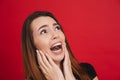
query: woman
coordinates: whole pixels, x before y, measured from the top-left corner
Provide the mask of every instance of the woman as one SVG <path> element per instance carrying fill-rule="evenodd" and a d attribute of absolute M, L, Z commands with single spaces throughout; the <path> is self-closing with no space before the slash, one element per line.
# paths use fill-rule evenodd
<path fill-rule="evenodd" d="M 69 46 L 62 28 L 60 24 L 52 13 L 45 11 L 36 11 L 27 18 L 24 23 L 22 31 L 22 45 L 23 61 L 25 66 L 25 70 L 26 80 L 97 80 L 97 76 L 96 73 L 91 65 L 85 63 L 79 64 L 73 55 L 71 51 Z M 91 74 L 92 73 L 94 74 Z"/>

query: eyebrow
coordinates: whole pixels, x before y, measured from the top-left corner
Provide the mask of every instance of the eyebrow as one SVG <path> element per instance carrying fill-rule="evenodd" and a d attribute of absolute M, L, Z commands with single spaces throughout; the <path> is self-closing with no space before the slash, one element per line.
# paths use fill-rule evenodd
<path fill-rule="evenodd" d="M 48 27 L 47 25 L 42 25 L 42 26 L 38 28 L 38 32 L 41 28 Z"/>
<path fill-rule="evenodd" d="M 42 25 L 42 26 L 38 28 L 38 32 L 41 28 L 48 27 L 48 25 Z M 53 23 L 53 26 L 60 25 L 57 23 Z"/>
<path fill-rule="evenodd" d="M 54 23 L 53 26 L 60 25 L 58 23 Z"/>

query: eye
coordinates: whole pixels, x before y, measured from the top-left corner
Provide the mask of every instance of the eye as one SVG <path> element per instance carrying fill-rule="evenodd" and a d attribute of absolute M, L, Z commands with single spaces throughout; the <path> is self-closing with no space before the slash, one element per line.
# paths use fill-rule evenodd
<path fill-rule="evenodd" d="M 61 30 L 61 27 L 60 26 L 56 26 L 55 29 L 56 30 Z"/>
<path fill-rule="evenodd" d="M 42 30 L 41 30 L 40 34 L 46 34 L 47 32 L 48 31 L 44 29 Z"/>

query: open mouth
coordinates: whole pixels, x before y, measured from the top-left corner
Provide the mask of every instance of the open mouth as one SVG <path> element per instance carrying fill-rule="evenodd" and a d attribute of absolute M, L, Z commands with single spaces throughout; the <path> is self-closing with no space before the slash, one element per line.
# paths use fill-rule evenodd
<path fill-rule="evenodd" d="M 50 49 L 51 51 L 55 52 L 61 50 L 62 50 L 62 44 L 61 43 L 57 43 L 53 45 Z"/>

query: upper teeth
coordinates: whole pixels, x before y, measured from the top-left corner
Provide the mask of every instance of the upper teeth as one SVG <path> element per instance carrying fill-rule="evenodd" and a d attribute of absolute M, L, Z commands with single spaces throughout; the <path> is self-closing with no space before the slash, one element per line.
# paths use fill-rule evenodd
<path fill-rule="evenodd" d="M 61 43 L 57 43 L 53 45 L 53 47 L 56 46 L 61 45 Z"/>

